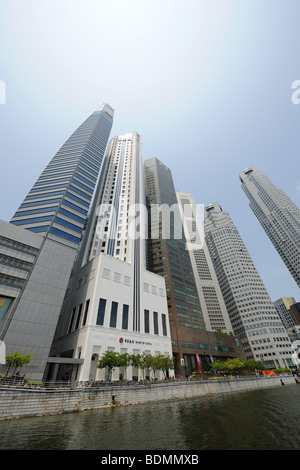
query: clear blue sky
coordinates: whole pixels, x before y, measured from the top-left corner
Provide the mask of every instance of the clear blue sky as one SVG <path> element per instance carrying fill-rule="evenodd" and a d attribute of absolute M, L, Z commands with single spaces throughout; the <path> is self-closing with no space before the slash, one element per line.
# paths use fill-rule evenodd
<path fill-rule="evenodd" d="M 205 205 L 217 201 L 232 217 L 273 300 L 291 295 L 300 301 L 299 289 L 248 206 L 248 201 L 241 189 L 238 173 L 253 164 L 300 206 L 300 145 L 300 106 L 292 103 L 292 81 L 300 80 L 299 39 L 300 2 L 296 0 L 28 0 L 0 0 L 0 29 L 1 59 L 0 78 L 6 85 L 6 103 L 0 105 L 1 154 L 0 219 L 9 220 L 48 162 L 73 131 L 103 102 L 108 102 L 115 110 L 115 118 L 111 136 L 137 130 L 142 135 L 144 160 L 155 156 L 171 168 L 177 190 L 194 194 L 196 203 Z"/>

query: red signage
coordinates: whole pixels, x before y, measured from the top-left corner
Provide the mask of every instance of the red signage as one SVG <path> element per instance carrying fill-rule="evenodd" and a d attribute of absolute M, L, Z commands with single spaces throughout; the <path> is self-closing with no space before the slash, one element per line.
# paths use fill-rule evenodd
<path fill-rule="evenodd" d="M 198 354 L 196 354 L 196 357 L 198 366 L 199 374 L 202 375 L 201 365 L 200 364 L 200 360 Z"/>

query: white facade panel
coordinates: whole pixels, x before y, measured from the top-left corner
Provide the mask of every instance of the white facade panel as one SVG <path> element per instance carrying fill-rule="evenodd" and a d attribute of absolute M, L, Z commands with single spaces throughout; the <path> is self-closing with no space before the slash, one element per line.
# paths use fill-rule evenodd
<path fill-rule="evenodd" d="M 141 280 L 154 288 L 160 295 L 156 293 L 141 291 L 140 314 L 141 318 L 139 331 L 134 330 L 133 307 L 134 302 L 132 285 L 127 284 L 132 274 L 132 266 L 128 263 L 119 260 L 108 255 L 100 254 L 78 272 L 73 280 L 74 288 L 66 299 L 63 309 L 66 313 L 76 309 L 73 325 L 70 330 L 70 315 L 66 318 L 62 317 L 53 347 L 50 356 L 62 355 L 72 349 L 72 357 L 83 359 L 83 364 L 79 366 L 77 380 L 99 380 L 104 379 L 103 371 L 95 368 L 93 355 L 97 356 L 96 361 L 107 350 L 113 350 L 121 353 L 126 351 L 130 354 L 148 352 L 153 355 L 160 353 L 168 356 L 172 356 L 167 304 L 165 293 L 165 283 L 163 278 L 147 271 L 142 271 Z M 106 300 L 106 305 L 103 324 L 97 325 L 100 299 Z M 111 327 L 111 310 L 112 302 L 118 303 L 118 310 L 115 327 Z M 123 304 L 128 305 L 128 328 L 123 328 Z M 144 310 L 149 310 L 149 333 L 145 332 Z M 154 312 L 158 313 L 158 334 L 154 334 Z M 85 307 L 89 299 L 89 309 L 85 324 L 83 324 Z M 77 313 L 81 304 L 82 306 L 81 317 L 76 329 Z M 163 334 L 162 315 L 165 315 L 166 325 L 166 335 Z M 77 289 L 80 279 L 88 279 Z M 133 371 L 129 372 L 129 378 Z"/>

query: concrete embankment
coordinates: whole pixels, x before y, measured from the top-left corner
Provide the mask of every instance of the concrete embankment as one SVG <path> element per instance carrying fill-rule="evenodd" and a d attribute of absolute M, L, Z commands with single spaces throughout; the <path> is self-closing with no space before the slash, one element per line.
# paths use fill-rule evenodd
<path fill-rule="evenodd" d="M 159 384 L 118 386 L 110 385 L 97 388 L 46 389 L 32 389 L 28 388 L 0 387 L 0 420 L 34 416 L 42 416 L 76 412 L 110 406 L 131 405 L 166 400 L 186 398 L 192 397 L 252 390 L 285 385 L 296 384 L 295 378 L 291 376 L 243 379 L 176 382 Z"/>

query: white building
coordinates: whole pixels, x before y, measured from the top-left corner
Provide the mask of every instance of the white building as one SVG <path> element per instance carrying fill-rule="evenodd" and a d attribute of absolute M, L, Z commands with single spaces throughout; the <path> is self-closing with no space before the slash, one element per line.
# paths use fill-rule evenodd
<path fill-rule="evenodd" d="M 199 211 L 202 211 L 201 206 L 198 211 L 192 194 L 177 192 L 178 203 L 182 206 L 182 210 L 184 221 L 185 238 L 190 241 L 188 247 L 197 288 L 202 311 L 207 331 L 215 331 L 219 329 L 226 333 L 232 332 L 233 330 L 217 278 L 209 253 L 206 243 L 204 233 L 204 220 Z"/>
<path fill-rule="evenodd" d="M 214 203 L 205 208 L 205 232 L 207 243 L 212 260 L 235 335 L 239 337 L 248 359 L 262 360 L 267 368 L 293 367 L 291 342 L 271 299 L 239 233 L 228 213 L 224 212 L 218 203 Z"/>
<path fill-rule="evenodd" d="M 109 143 L 98 185 L 94 202 L 82 246 L 75 264 L 53 344 L 46 378 L 59 379 L 72 376 L 78 380 L 100 380 L 105 378 L 105 371 L 97 368 L 98 360 L 105 351 L 112 350 L 120 353 L 139 354 L 148 353 L 152 355 L 162 354 L 172 357 L 172 352 L 165 285 L 163 278 L 146 270 L 145 242 L 147 222 L 146 215 L 143 168 L 141 152 L 141 141 L 137 132 L 113 138 Z M 126 373 L 126 379 L 139 378 L 140 372 L 131 368 Z M 113 379 L 124 378 L 125 372 L 121 368 L 114 371 Z"/>
<path fill-rule="evenodd" d="M 297 285 L 300 287 L 300 210 L 288 196 L 283 191 L 278 189 L 273 183 L 254 166 L 252 166 L 241 172 L 239 176 L 243 190 L 249 199 L 249 205 L 280 256 L 293 277 Z"/>

